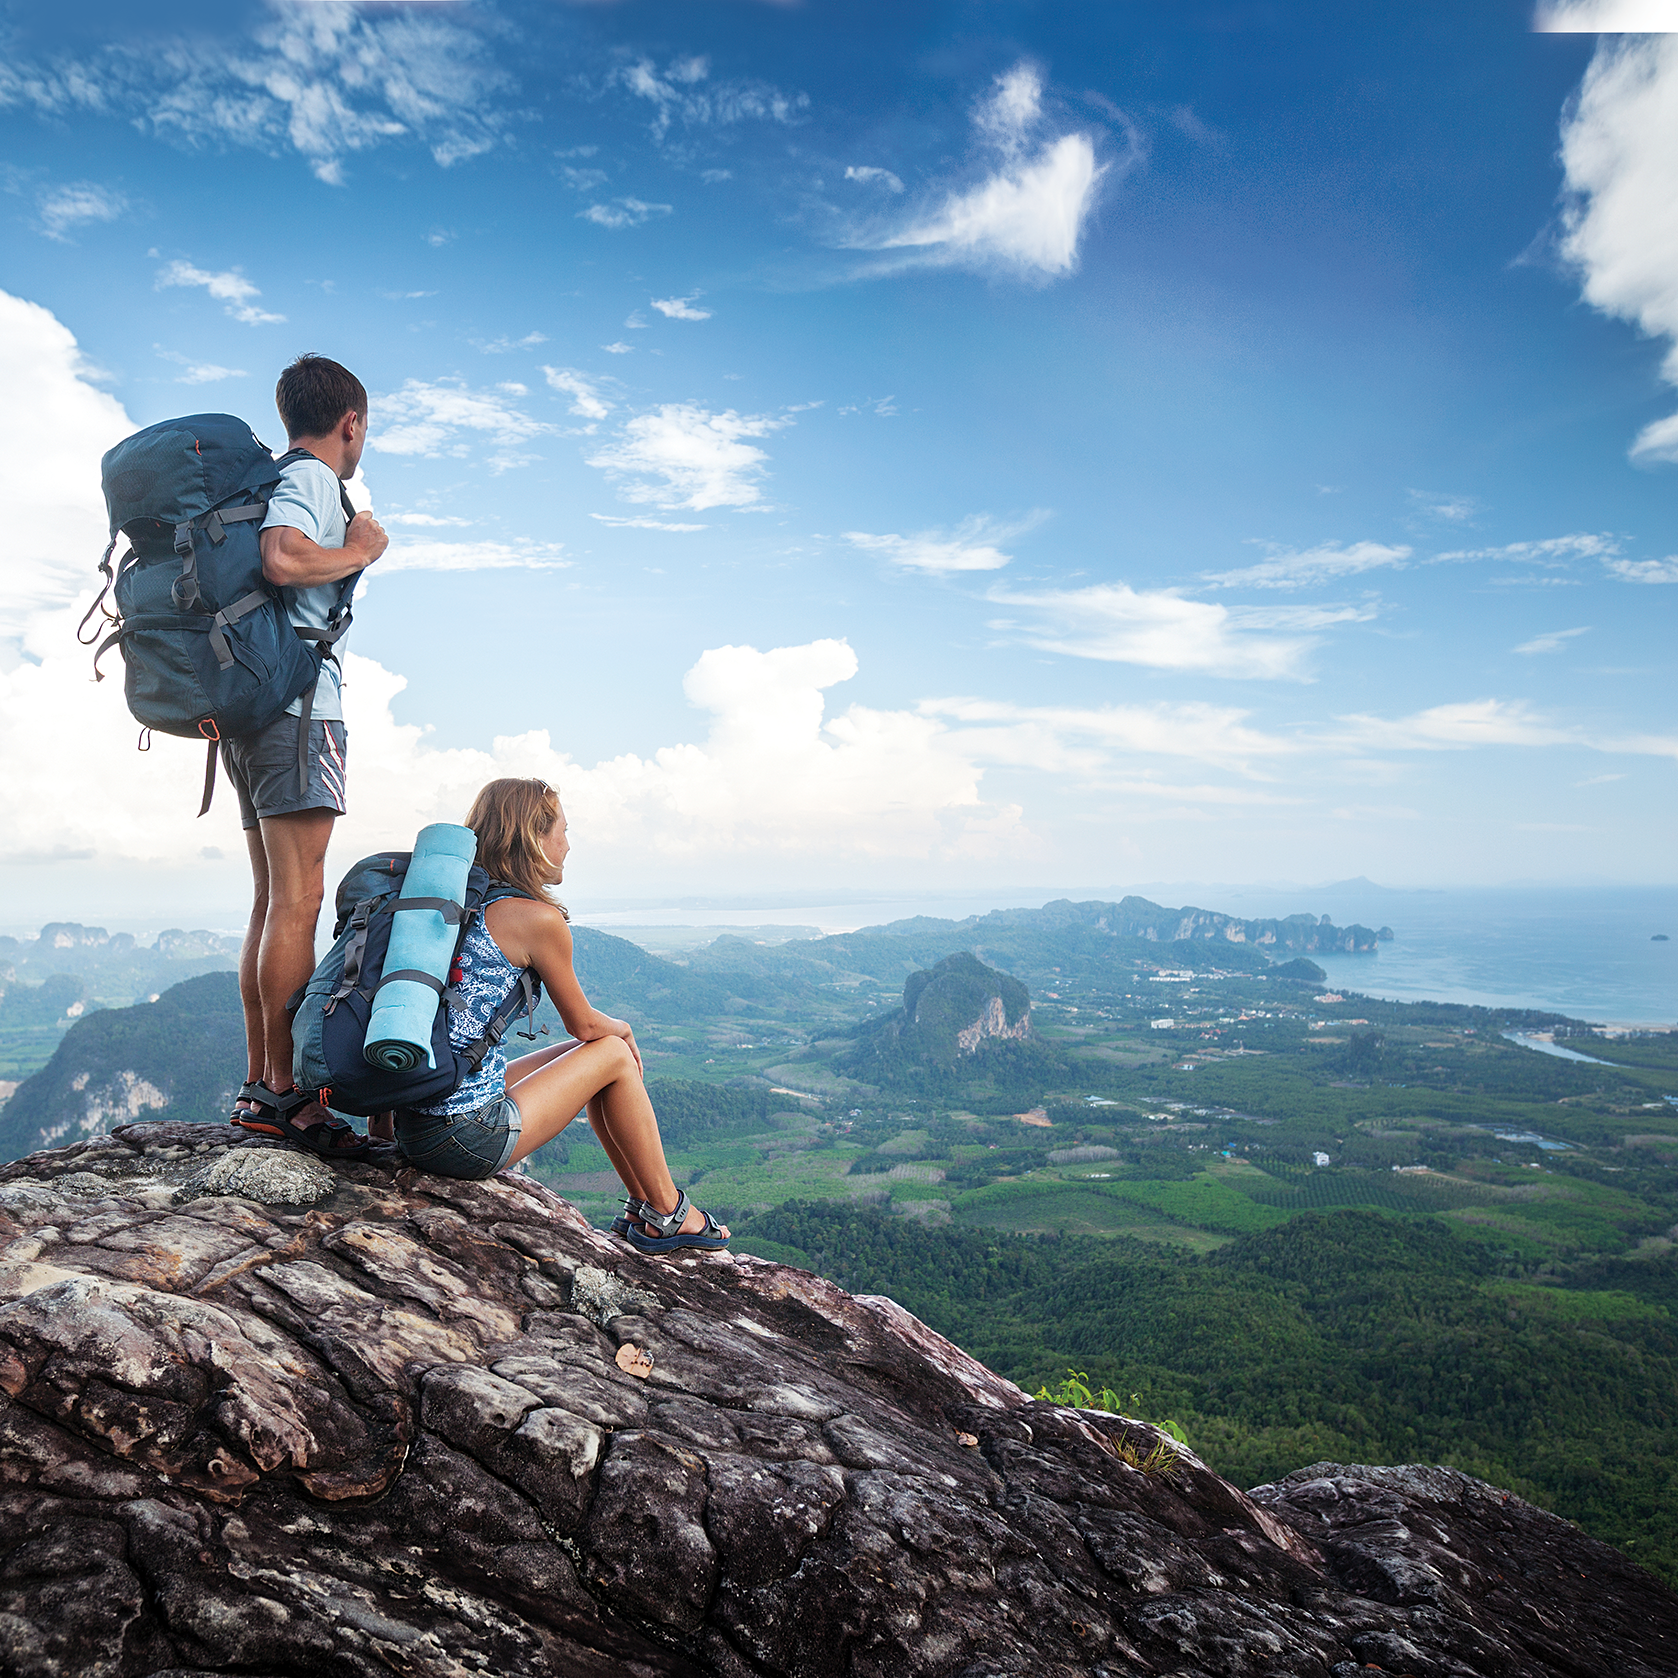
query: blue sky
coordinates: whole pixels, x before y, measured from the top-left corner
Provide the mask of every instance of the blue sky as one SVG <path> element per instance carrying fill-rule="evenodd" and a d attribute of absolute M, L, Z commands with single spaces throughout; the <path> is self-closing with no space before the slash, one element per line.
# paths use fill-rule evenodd
<path fill-rule="evenodd" d="M 3 458 L 35 548 L 0 600 L 15 809 L 0 840 L 7 889 L 60 900 L 236 887 L 240 846 L 230 807 L 194 824 L 195 751 L 168 740 L 139 761 L 114 683 L 92 691 L 62 627 L 99 551 L 97 455 L 127 429 L 181 412 L 233 410 L 277 445 L 271 381 L 304 348 L 343 359 L 374 393 L 365 487 L 394 541 L 363 589 L 350 672 L 353 855 L 459 813 L 478 780 L 508 770 L 557 780 L 577 828 L 580 899 L 722 891 L 1371 876 L 1394 883 L 1671 879 L 1677 730 L 1667 673 L 1677 583 L 1678 227 L 1667 162 L 1678 139 L 1678 37 L 1588 32 L 1656 19 L 1662 0 L 1560 6 L 1538 31 L 1530 5 L 1330 5 L 344 4 L 290 4 L 8 9 L 0 43 L 0 358 L 16 391 Z M 39 745 L 46 710 L 75 715 L 76 753 Z"/>

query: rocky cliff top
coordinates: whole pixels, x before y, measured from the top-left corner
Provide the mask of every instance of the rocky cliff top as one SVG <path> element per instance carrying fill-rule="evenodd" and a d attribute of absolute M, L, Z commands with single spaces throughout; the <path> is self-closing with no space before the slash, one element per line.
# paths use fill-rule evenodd
<path fill-rule="evenodd" d="M 744 1257 L 641 1258 L 523 1176 L 463 1184 L 374 1163 L 328 1166 L 223 1127 L 146 1122 L 0 1169 L 0 1667 L 29 1678 L 187 1674 L 701 1678 L 1178 1674 L 1185 1678 L 1346 1678 L 1371 1666 L 1420 1678 L 1656 1678 L 1678 1669 L 1678 1598 L 1633 1564 L 1554 1517 L 1448 1469 L 1315 1466 L 1247 1497 L 1139 1422 L 1032 1401 L 884 1298 L 854 1298 L 811 1274 Z"/>

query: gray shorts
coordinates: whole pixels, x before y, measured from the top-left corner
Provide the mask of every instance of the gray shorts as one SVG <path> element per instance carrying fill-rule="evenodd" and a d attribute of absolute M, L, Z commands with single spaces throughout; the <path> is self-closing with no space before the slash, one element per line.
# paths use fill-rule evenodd
<path fill-rule="evenodd" d="M 514 1099 L 503 1092 L 475 1110 L 453 1114 L 435 1114 L 399 1109 L 396 1116 L 397 1144 L 408 1163 L 427 1173 L 471 1180 L 482 1180 L 505 1169 L 521 1136 L 521 1115 Z"/>
<path fill-rule="evenodd" d="M 311 720 L 309 727 L 307 785 L 299 788 L 298 717 L 283 714 L 261 731 L 221 741 L 221 762 L 237 792 L 243 829 L 255 829 L 262 819 L 305 811 L 329 810 L 338 815 L 345 814 L 347 734 L 344 722 L 333 720 Z"/>

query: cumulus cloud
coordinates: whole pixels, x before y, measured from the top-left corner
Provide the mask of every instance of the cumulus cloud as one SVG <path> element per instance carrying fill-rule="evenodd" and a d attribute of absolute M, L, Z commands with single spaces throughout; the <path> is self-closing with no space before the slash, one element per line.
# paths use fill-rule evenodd
<path fill-rule="evenodd" d="M 653 106 L 652 133 L 662 141 L 675 121 L 689 127 L 724 126 L 755 119 L 784 124 L 796 122 L 809 107 L 808 94 L 787 94 L 767 83 L 748 80 L 712 81 L 709 59 L 703 56 L 689 56 L 673 60 L 660 70 L 651 59 L 644 58 L 619 70 L 616 80 L 625 89 Z M 728 171 L 706 171 L 706 179 L 728 179 Z"/>
<path fill-rule="evenodd" d="M 473 390 L 458 378 L 429 381 L 410 379 L 396 393 L 373 397 L 369 447 L 386 454 L 465 457 L 470 451 L 469 437 L 486 437 L 500 451 L 489 458 L 492 470 L 504 470 L 535 457 L 514 452 L 522 445 L 555 428 L 526 414 L 513 403 L 513 394 L 523 394 L 523 386 L 491 391 Z"/>
<path fill-rule="evenodd" d="M 632 353 L 633 346 L 620 340 L 600 347 L 604 352 L 618 355 Z"/>
<path fill-rule="evenodd" d="M 1354 607 L 1230 608 L 1217 603 L 1187 599 L 1178 590 L 1136 590 L 1121 582 L 1074 589 L 1011 593 L 995 588 L 988 597 L 995 603 L 1028 608 L 1036 621 L 995 620 L 992 627 L 1017 635 L 1032 647 L 1070 656 L 1236 678 L 1305 680 L 1307 658 L 1322 630 L 1336 624 L 1370 619 L 1374 613 Z"/>
<path fill-rule="evenodd" d="M 651 299 L 651 306 L 668 318 L 692 321 L 699 321 L 712 318 L 712 311 L 692 307 L 699 293 L 695 293 L 684 297 L 675 297 L 664 299 Z"/>
<path fill-rule="evenodd" d="M 996 570 L 1006 566 L 1013 557 L 996 546 L 1034 528 L 1047 515 L 1039 512 L 1024 520 L 1004 524 L 985 515 L 972 515 L 950 532 L 931 530 L 908 536 L 845 531 L 843 539 L 866 551 L 882 554 L 893 563 L 908 569 L 937 573 Z"/>
<path fill-rule="evenodd" d="M 1513 648 L 1514 653 L 1522 655 L 1536 655 L 1563 651 L 1569 641 L 1590 632 L 1588 625 L 1539 635 Z"/>
<path fill-rule="evenodd" d="M 1303 551 L 1273 549 L 1265 560 L 1254 565 L 1228 571 L 1202 573 L 1206 581 L 1221 587 L 1251 587 L 1273 589 L 1292 589 L 1384 567 L 1402 568 L 1413 552 L 1411 548 L 1363 541 L 1345 545 L 1329 542 Z"/>
<path fill-rule="evenodd" d="M 67 243 L 70 231 L 78 226 L 115 220 L 127 210 L 127 200 L 121 193 L 94 183 L 83 182 L 67 185 L 49 192 L 41 199 L 38 212 L 41 229 L 48 238 Z"/>
<path fill-rule="evenodd" d="M 982 162 L 987 171 L 976 183 L 947 187 L 894 224 L 856 231 L 849 242 L 859 248 L 903 253 L 897 261 L 1003 269 L 1043 281 L 1068 272 L 1075 266 L 1080 237 L 1107 167 L 1098 164 L 1092 139 L 1084 132 L 1045 136 L 1041 73 L 1024 63 L 998 78 L 973 115 Z"/>
<path fill-rule="evenodd" d="M 1565 174 L 1562 251 L 1580 274 L 1585 299 L 1603 312 L 1633 322 L 1647 335 L 1668 341 L 1663 371 L 1668 381 L 1678 385 L 1678 200 L 1672 192 L 1672 159 L 1678 155 L 1678 34 L 1624 34 L 1604 37 L 1562 122 L 1561 153 Z M 1633 460 L 1678 462 L 1678 418 L 1676 414 L 1646 426 L 1630 447 Z M 1597 6 L 1590 15 L 1608 15 L 1608 7 Z"/>
<path fill-rule="evenodd" d="M 877 185 L 894 194 L 901 194 L 905 190 L 903 181 L 892 171 L 877 166 L 847 166 L 844 173 L 844 179 L 865 184 Z"/>
<path fill-rule="evenodd" d="M 159 272 L 156 281 L 157 289 L 176 287 L 203 287 L 213 299 L 224 302 L 225 313 L 244 324 L 277 324 L 286 321 L 286 316 L 268 312 L 256 306 L 251 300 L 261 295 L 260 290 L 237 268 L 216 272 L 201 270 L 185 260 L 175 260 Z"/>
<path fill-rule="evenodd" d="M 544 365 L 542 370 L 547 383 L 552 390 L 572 396 L 569 413 L 596 422 L 606 417 L 613 405 L 599 393 L 595 384 L 575 369 L 553 367 Z M 591 432 L 595 429 L 592 423 L 586 430 Z"/>
<path fill-rule="evenodd" d="M 28 108 L 61 119 L 89 111 L 126 118 L 144 130 L 187 146 L 232 145 L 301 156 L 322 181 L 340 184 L 346 157 L 373 147 L 404 142 L 423 144 L 444 168 L 493 148 L 514 113 L 507 98 L 512 80 L 490 62 L 482 36 L 462 23 L 460 13 L 404 8 L 369 10 L 335 0 L 297 4 L 282 0 L 244 43 L 177 36 L 136 43 L 115 42 L 83 60 L 44 64 L 15 59 L 0 62 L 0 105 Z"/>
<path fill-rule="evenodd" d="M 619 493 L 630 502 L 703 511 L 716 506 L 749 507 L 759 502 L 767 452 L 746 439 L 764 437 L 793 423 L 790 419 L 759 415 L 741 415 L 732 410 L 716 413 L 690 404 L 667 404 L 627 421 L 616 441 L 588 457 L 588 464 L 627 481 Z"/>
<path fill-rule="evenodd" d="M 1607 558 L 1603 563 L 1612 576 L 1629 583 L 1654 585 L 1678 583 L 1678 554 L 1659 560 L 1634 561 L 1622 558 Z"/>

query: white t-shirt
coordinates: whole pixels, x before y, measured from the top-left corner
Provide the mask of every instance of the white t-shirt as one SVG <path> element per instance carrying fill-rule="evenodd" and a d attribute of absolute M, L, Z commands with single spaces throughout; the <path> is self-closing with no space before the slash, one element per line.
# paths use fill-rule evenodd
<path fill-rule="evenodd" d="M 287 527 L 296 529 L 322 548 L 343 548 L 348 529 L 340 497 L 340 480 L 330 468 L 315 458 L 303 458 L 288 464 L 270 500 L 269 509 L 261 528 Z M 288 615 L 295 626 L 323 630 L 329 627 L 331 614 L 339 599 L 343 583 L 338 581 L 307 587 L 288 588 Z M 343 720 L 338 665 L 329 660 L 323 663 L 312 709 L 313 719 Z M 301 696 L 287 708 L 287 715 L 301 716 Z M 346 643 L 342 638 L 334 647 L 340 658 Z"/>

